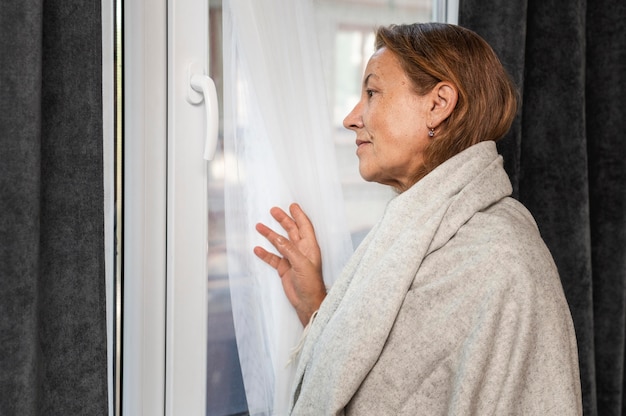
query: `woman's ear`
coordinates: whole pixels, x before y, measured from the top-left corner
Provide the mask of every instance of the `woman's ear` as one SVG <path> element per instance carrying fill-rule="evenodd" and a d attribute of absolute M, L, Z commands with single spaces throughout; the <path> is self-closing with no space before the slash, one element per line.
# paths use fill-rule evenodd
<path fill-rule="evenodd" d="M 432 125 L 429 127 L 436 128 L 444 121 L 449 117 L 456 106 L 458 99 L 458 91 L 455 85 L 446 81 L 442 81 L 435 86 L 431 92 L 432 101 L 431 114 L 431 121 Z"/>

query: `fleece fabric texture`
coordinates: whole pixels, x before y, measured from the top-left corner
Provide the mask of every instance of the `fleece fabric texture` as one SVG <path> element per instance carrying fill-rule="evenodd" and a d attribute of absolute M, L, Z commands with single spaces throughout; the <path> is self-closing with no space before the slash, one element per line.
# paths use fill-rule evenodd
<path fill-rule="evenodd" d="M 306 339 L 297 370 L 292 415 L 413 415 L 418 413 L 432 415 L 536 414 L 581 415 L 582 408 L 575 332 L 556 268 L 529 212 L 518 202 L 510 198 L 511 186 L 493 141 L 478 144 L 453 157 L 390 202 L 382 218 L 359 247 L 323 303 Z"/>
<path fill-rule="evenodd" d="M 626 326 L 626 142 L 626 107 L 623 103 L 626 92 L 626 3 L 622 0 L 522 1 L 490 0 L 461 0 L 459 4 L 459 24 L 477 32 L 493 46 L 518 86 L 522 100 L 521 109 L 508 136 L 497 143 L 514 188 L 513 196 L 521 201 L 532 213 L 557 265 L 572 314 L 578 341 L 584 412 L 586 416 L 618 416 L 626 414 L 625 386 Z"/>

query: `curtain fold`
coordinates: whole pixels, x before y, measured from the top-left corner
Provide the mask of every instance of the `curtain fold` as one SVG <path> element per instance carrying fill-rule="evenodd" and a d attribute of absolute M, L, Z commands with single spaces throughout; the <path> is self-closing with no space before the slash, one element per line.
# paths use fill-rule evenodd
<path fill-rule="evenodd" d="M 104 266 L 101 72 L 101 25 L 100 2 L 23 0 L 11 0 L 0 3 L 0 319 L 2 351 L 0 355 L 0 415 L 80 414 L 107 415 L 107 371 Z"/>
<path fill-rule="evenodd" d="M 505 158 L 505 166 L 514 185 L 515 194 L 532 212 L 557 264 L 569 303 L 577 333 L 585 415 L 618 415 L 623 413 L 626 295 L 626 113 L 620 99 L 626 92 L 626 4 L 618 0 L 603 0 L 596 2 L 577 0 L 571 2 L 530 0 L 512 3 L 498 0 L 460 0 L 459 24 L 478 32 L 493 46 L 520 89 L 523 104 L 512 130 L 498 145 Z"/>
<path fill-rule="evenodd" d="M 298 202 L 313 221 L 324 259 L 323 270 L 327 287 L 332 284 L 352 250 L 349 232 L 347 228 L 330 127 L 330 116 L 316 35 L 311 1 L 274 0 L 251 2 L 244 0 L 224 0 L 224 134 L 226 227 L 229 274 L 235 331 L 249 411 L 253 415 L 285 415 L 287 411 L 295 364 L 288 365 L 291 349 L 297 344 L 302 328 L 293 308 L 287 300 L 276 272 L 253 255 L 251 247 L 268 244 L 255 232 L 256 222 L 263 222 L 280 231 L 280 226 L 268 215 L 271 206 L 279 206 L 286 210 L 291 202 Z"/>

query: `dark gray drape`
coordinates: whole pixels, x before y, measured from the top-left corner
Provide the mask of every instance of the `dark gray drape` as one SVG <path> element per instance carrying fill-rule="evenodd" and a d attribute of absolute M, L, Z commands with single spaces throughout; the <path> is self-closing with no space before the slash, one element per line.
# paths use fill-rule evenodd
<path fill-rule="evenodd" d="M 101 25 L 100 0 L 5 0 L 0 3 L 0 343 L 0 415 L 107 415 L 106 333 L 104 271 L 101 70 Z"/>
<path fill-rule="evenodd" d="M 460 0 L 459 24 L 478 32 L 493 46 L 519 87 L 523 100 L 521 111 L 508 136 L 498 145 L 505 158 L 505 165 L 514 185 L 515 194 L 533 213 L 558 266 L 577 332 L 585 415 L 624 415 L 624 369 L 626 317 L 626 107 L 623 102 L 626 95 L 626 3 L 622 0 L 526 0 L 513 2 L 505 0 Z"/>

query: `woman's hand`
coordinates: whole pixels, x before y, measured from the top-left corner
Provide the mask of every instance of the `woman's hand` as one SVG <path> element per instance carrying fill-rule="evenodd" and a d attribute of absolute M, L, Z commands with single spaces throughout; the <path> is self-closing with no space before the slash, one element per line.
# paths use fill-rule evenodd
<path fill-rule="evenodd" d="M 270 210 L 271 215 L 287 232 L 288 238 L 282 236 L 263 224 L 257 224 L 256 230 L 268 240 L 283 257 L 273 254 L 258 246 L 254 248 L 254 253 L 278 272 L 286 295 L 288 299 L 294 307 L 302 324 L 306 325 L 312 315 L 319 307 L 326 295 L 326 291 L 322 275 L 322 263 L 320 249 L 315 236 L 313 225 L 298 204 L 292 204 L 289 208 L 291 217 L 280 208 L 275 207 Z"/>

